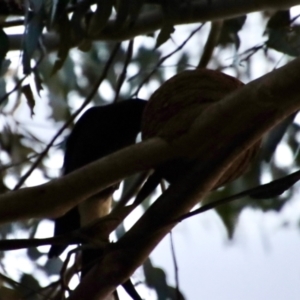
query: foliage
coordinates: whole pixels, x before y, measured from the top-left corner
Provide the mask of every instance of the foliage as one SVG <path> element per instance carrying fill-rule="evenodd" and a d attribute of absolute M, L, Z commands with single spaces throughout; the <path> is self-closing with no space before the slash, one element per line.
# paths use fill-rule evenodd
<path fill-rule="evenodd" d="M 145 1 L 130 0 L 126 1 L 89 0 L 79 1 L 37 1 L 31 0 L 28 7 L 21 1 L 13 1 L 9 7 L 1 8 L 5 1 L 0 1 L 1 22 L 0 39 L 0 59 L 1 71 L 0 94 L 0 193 L 23 186 L 36 184 L 36 176 L 45 181 L 58 177 L 60 173 L 59 166 L 52 167 L 51 163 L 58 155 L 61 162 L 64 140 L 78 115 L 89 106 L 100 105 L 133 97 L 148 98 L 152 91 L 173 74 L 196 65 L 202 54 L 201 46 L 193 53 L 189 47 L 199 36 L 204 40 L 205 27 L 186 27 L 184 39 L 178 39 L 177 15 L 181 8 L 189 9 L 190 1 Z M 229 71 L 247 82 L 251 77 L 248 71 L 256 55 L 262 55 L 264 60 L 271 61 L 277 57 L 272 66 L 276 67 L 278 57 L 282 56 L 284 62 L 299 54 L 300 33 L 296 18 L 292 19 L 289 10 L 271 12 L 265 12 L 260 15 L 266 25 L 261 31 L 264 35 L 264 42 L 258 43 L 254 40 L 251 48 L 245 50 L 241 36 L 248 18 L 244 13 L 238 17 L 225 20 L 214 48 L 218 49 L 209 63 L 210 68 Z M 296 114 L 288 118 L 271 131 L 265 139 L 261 153 L 250 171 L 241 178 L 209 196 L 208 203 L 260 184 L 263 175 L 267 169 L 272 180 L 288 175 L 291 170 L 299 166 L 299 125 L 294 122 Z M 294 192 L 293 186 L 282 195 L 269 199 L 254 200 L 249 197 L 217 208 L 217 212 L 226 227 L 229 239 L 233 237 L 237 219 L 244 207 L 252 207 L 265 211 L 280 211 L 290 200 Z M 8 271 L 6 276 L 1 277 L 2 281 L 13 290 L 10 299 L 17 299 L 20 294 L 25 298 L 40 299 L 59 288 L 58 283 L 51 288 L 41 289 L 41 283 L 31 274 L 23 274 L 17 283 L 10 280 Z M 156 290 L 159 299 L 178 299 L 173 287 L 167 285 L 164 271 L 153 266 L 149 258 L 144 266 L 145 284 Z M 163 21 L 159 32 L 153 30 L 131 40 L 119 42 L 118 34 L 127 31 L 134 31 L 143 16 L 159 11 Z M 29 248 L 26 254 L 36 269 L 47 276 L 58 275 L 63 262 L 57 259 L 41 265 L 40 260 L 44 255 L 38 248 Z M 26 233 L 27 237 L 33 238 L 39 225 L 38 221 L 29 221 L 1 226 L 0 233 L 3 240 L 19 231 Z M 289 167 L 282 167 L 272 158 L 279 144 L 288 145 L 295 159 Z M 22 25 L 25 32 L 18 35 L 23 40 L 20 47 L 21 59 L 12 50 L 12 42 L 19 37 L 10 33 L 9 28 Z M 50 140 L 60 128 L 61 132 L 56 140 Z M 3 284 L 1 293 L 10 293 Z M 223 56 L 234 58 L 230 63 Z M 158 285 L 153 278 L 162 278 Z M 39 122 L 44 122 L 46 128 L 42 129 Z M 90 97 L 94 86 L 96 90 L 100 89 Z M 48 144 L 49 151 L 43 151 Z M 146 202 L 145 210 L 151 201 Z M 98 80 L 105 73 L 103 80 Z M 40 293 L 29 293 L 36 290 Z"/>

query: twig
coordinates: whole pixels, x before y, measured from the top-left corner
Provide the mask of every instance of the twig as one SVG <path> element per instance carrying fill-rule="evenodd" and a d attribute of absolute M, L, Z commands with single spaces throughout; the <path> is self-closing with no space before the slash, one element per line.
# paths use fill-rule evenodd
<path fill-rule="evenodd" d="M 134 40 L 133 38 L 132 40 L 130 40 L 128 45 L 126 57 L 123 68 L 122 72 L 119 77 L 117 82 L 116 91 L 114 102 L 117 103 L 121 88 L 125 80 L 127 72 L 127 68 L 131 60 L 133 52 L 133 48 Z"/>
<path fill-rule="evenodd" d="M 176 285 L 176 299 L 179 300 L 180 300 L 179 282 L 178 267 L 178 265 L 175 250 L 174 241 L 172 233 L 172 229 L 169 234 L 170 238 L 171 251 L 174 268 L 175 279 Z M 162 179 L 160 184 L 162 192 L 163 193 L 165 192 L 166 188 L 164 180 Z"/>
<path fill-rule="evenodd" d="M 251 48 L 238 55 L 238 56 L 240 59 L 240 63 L 245 62 L 243 61 L 248 61 L 248 59 L 252 56 L 258 51 L 265 48 L 265 44 L 260 44 L 262 45 L 258 45 Z M 243 59 L 242 56 L 245 56 Z"/>
<path fill-rule="evenodd" d="M 24 78 L 22 78 L 17 82 L 15 86 L 11 91 L 6 93 L 0 100 L 0 105 L 2 105 L 7 98 L 13 93 L 18 90 L 18 89 L 21 85 L 23 81 L 27 78 L 29 74 L 27 74 L 22 77 Z"/>
<path fill-rule="evenodd" d="M 3 165 L 0 168 L 0 173 L 3 172 L 8 169 L 14 167 L 16 167 L 23 164 L 24 163 L 28 162 L 29 160 L 38 156 L 39 155 L 41 154 L 38 153 L 36 153 L 24 159 L 14 163 L 11 163 Z"/>
<path fill-rule="evenodd" d="M 120 47 L 121 43 L 117 43 L 107 62 L 101 75 L 88 96 L 87 97 L 81 106 L 68 120 L 59 130 L 49 143 L 45 149 L 45 150 L 41 152 L 40 156 L 38 158 L 32 165 L 28 171 L 22 176 L 17 184 L 14 189 L 15 190 L 19 189 L 25 181 L 42 160 L 52 146 L 55 141 L 62 133 L 72 122 L 81 112 L 86 106 L 90 103 L 97 92 L 99 87 L 103 81 L 106 77 L 109 69 Z"/>
<path fill-rule="evenodd" d="M 9 92 L 4 95 L 0 100 L 0 105 L 2 105 L 5 100 L 14 92 L 18 90 L 22 83 L 31 73 L 32 72 L 36 70 L 39 65 L 42 61 L 44 57 L 44 54 L 42 53 L 41 57 L 38 59 L 36 64 L 32 69 L 31 67 L 31 72 L 30 72 L 22 77 L 16 84 L 14 88 Z"/>
<path fill-rule="evenodd" d="M 195 215 L 202 213 L 219 206 L 237 200 L 246 196 L 250 196 L 255 200 L 271 198 L 279 195 L 289 188 L 298 181 L 300 180 L 300 170 L 293 173 L 284 177 L 273 181 L 269 183 L 252 188 L 230 196 L 225 198 L 220 199 L 207 204 L 197 209 L 182 216 L 173 222 L 179 222 L 184 220 Z"/>
<path fill-rule="evenodd" d="M 172 232 L 171 230 L 169 234 L 170 235 L 170 239 L 171 249 L 172 256 L 174 268 L 175 279 L 176 285 L 176 299 L 179 300 L 181 299 L 180 295 L 179 282 L 179 270 L 176 256 L 174 242 Z"/>
<path fill-rule="evenodd" d="M 61 288 L 58 291 L 57 289 L 62 286 L 62 278 L 61 278 L 53 284 L 46 287 L 45 289 L 48 289 L 53 288 L 45 295 L 52 300 L 58 300 L 65 299 L 61 297 L 63 297 L 65 290 Z M 79 254 L 80 255 L 76 255 L 73 265 L 64 271 L 63 276 L 64 284 L 68 285 L 70 281 L 75 274 L 76 272 L 77 274 L 79 269 L 78 266 L 79 262 L 77 262 L 81 260 L 81 255 Z"/>
<path fill-rule="evenodd" d="M 131 97 L 136 96 L 137 96 L 139 92 L 142 87 L 150 78 L 157 70 L 161 65 L 163 62 L 176 53 L 181 50 L 192 37 L 197 32 L 205 25 L 203 24 L 201 24 L 201 25 L 191 32 L 190 34 L 184 42 L 173 51 L 167 55 L 161 58 L 158 62 L 154 68 L 144 79 L 137 88 L 135 92 L 133 93 Z"/>
<path fill-rule="evenodd" d="M 70 235 L 67 235 L 63 236 L 59 236 L 50 238 L 36 239 L 37 238 L 29 239 L 17 239 L 1 240 L 0 243 L 0 251 L 8 251 L 21 249 L 35 247 L 46 245 L 67 245 L 76 244 L 80 243 L 81 239 L 79 238 L 74 238 L 74 236 Z"/>
<path fill-rule="evenodd" d="M 300 170 L 284 177 L 263 185 L 243 191 L 239 193 L 207 204 L 172 221 L 172 223 L 180 222 L 188 218 L 219 206 L 241 198 L 247 196 L 251 196 L 256 200 L 269 198 L 278 195 L 300 180 Z M 62 244 L 77 244 L 81 242 L 85 242 L 88 240 L 85 233 L 81 230 L 81 234 L 72 234 L 50 238 L 40 239 L 29 239 L 7 240 L 0 241 L 0 251 L 14 250 L 45 245 Z M 127 212 L 123 214 L 123 219 L 136 207 L 136 203 L 127 207 Z M 100 224 L 103 220 L 99 219 L 93 226 L 99 233 L 99 228 L 96 224 Z M 85 229 L 92 233 L 91 229 L 88 225 Z"/>
<path fill-rule="evenodd" d="M 63 263 L 60 273 L 60 282 L 62 291 L 67 291 L 70 293 L 71 291 L 68 285 L 69 282 L 74 273 L 70 276 L 69 277 L 65 276 L 67 275 L 67 267 L 70 261 L 72 254 L 78 254 L 78 250 L 79 252 L 81 248 L 80 246 L 68 252 L 65 260 Z M 72 266 L 76 266 L 77 269 L 76 256 L 75 258 L 74 265 Z M 76 271 L 76 269 L 72 269 L 75 271 Z"/>
<path fill-rule="evenodd" d="M 203 53 L 200 60 L 197 68 L 205 68 L 209 62 L 212 56 L 214 50 L 218 42 L 219 38 L 222 28 L 223 24 L 223 20 L 217 20 L 219 21 L 215 21 L 211 22 L 211 27 L 209 35 L 204 48 Z"/>

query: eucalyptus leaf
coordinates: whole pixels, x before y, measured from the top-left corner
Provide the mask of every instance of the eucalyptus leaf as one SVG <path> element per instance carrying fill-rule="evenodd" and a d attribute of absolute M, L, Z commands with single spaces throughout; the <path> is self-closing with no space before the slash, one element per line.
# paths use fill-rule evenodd
<path fill-rule="evenodd" d="M 34 111 L 35 104 L 35 100 L 33 94 L 33 93 L 29 84 L 22 86 L 22 92 L 25 96 L 27 100 L 27 103 L 31 113 L 31 117 L 35 114 Z"/>
<path fill-rule="evenodd" d="M 32 16 L 29 21 L 26 25 L 25 36 L 24 34 L 23 53 L 22 61 L 23 65 L 23 70 L 24 74 L 29 74 L 31 71 L 31 67 L 30 62 L 32 58 L 34 53 L 37 49 L 38 48 L 39 38 L 41 37 L 44 26 L 43 19 L 44 21 L 44 14 L 41 12 L 37 12 L 32 15 Z"/>
<path fill-rule="evenodd" d="M 113 0 L 98 0 L 97 3 L 97 7 L 90 20 L 88 28 L 88 34 L 89 36 L 93 36 L 99 34 L 105 26 L 111 14 L 113 6 Z"/>
<path fill-rule="evenodd" d="M 9 49 L 9 39 L 7 35 L 1 27 L 0 30 L 0 69 L 2 69 L 2 64 L 4 60 Z"/>
<path fill-rule="evenodd" d="M 247 17 L 246 15 L 235 18 L 229 19 L 224 21 L 223 24 L 218 43 L 220 45 L 225 46 L 229 44 L 234 44 L 235 48 L 239 50 L 240 43 L 240 39 L 238 34 L 239 32 L 242 28 L 246 21 Z"/>
<path fill-rule="evenodd" d="M 161 46 L 163 44 L 170 39 L 171 35 L 175 30 L 173 24 L 166 22 L 160 31 L 157 38 L 155 48 L 157 48 Z"/>
<path fill-rule="evenodd" d="M 59 28 L 60 40 L 57 58 L 53 67 L 52 71 L 52 75 L 56 73 L 57 71 L 61 69 L 68 55 L 69 51 L 72 46 L 72 40 L 71 38 L 72 34 L 72 30 L 69 19 L 67 14 L 64 14 L 60 19 L 59 24 Z"/>
<path fill-rule="evenodd" d="M 290 14 L 289 10 L 282 10 L 284 11 L 279 11 L 274 14 L 269 20 L 267 24 L 265 32 L 268 36 L 268 40 L 266 42 L 266 46 L 277 51 L 294 57 L 299 56 L 300 52 L 300 25 L 292 25 L 291 22 Z"/>
<path fill-rule="evenodd" d="M 121 1 L 117 1 L 116 9 L 117 13 L 115 24 L 116 29 L 118 29 L 122 28 L 126 21 L 129 15 L 130 9 L 130 1 L 132 0 L 126 0 L 128 1 L 119 0 Z"/>

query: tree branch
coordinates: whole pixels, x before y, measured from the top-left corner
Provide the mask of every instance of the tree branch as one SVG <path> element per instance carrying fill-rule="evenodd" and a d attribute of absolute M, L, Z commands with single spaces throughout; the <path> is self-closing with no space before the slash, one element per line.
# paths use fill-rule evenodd
<path fill-rule="evenodd" d="M 246 149 L 264 134 L 268 130 L 287 116 L 300 109 L 300 103 L 299 99 L 300 91 L 299 79 L 300 59 L 295 59 L 294 61 L 281 68 L 270 73 L 250 83 L 209 108 L 201 117 L 196 119 L 193 125 L 188 133 L 169 143 L 159 138 L 152 139 L 117 152 L 63 177 L 42 185 L 4 194 L 0 198 L 0 219 L 2 223 L 31 218 L 45 218 L 58 217 L 85 199 L 99 192 L 110 185 L 137 172 L 143 171 L 156 166 L 169 159 L 180 156 L 195 157 L 204 157 L 209 166 L 204 164 L 203 168 L 212 166 L 217 163 L 216 159 L 222 154 L 222 159 L 234 151 L 237 155 Z"/>
<path fill-rule="evenodd" d="M 200 68 L 206 68 L 208 64 L 212 57 L 214 50 L 217 45 L 220 35 L 223 25 L 223 20 L 219 20 L 211 22 L 211 26 L 207 41 L 206 42 L 199 63 L 197 67 Z"/>
<path fill-rule="evenodd" d="M 149 169 L 163 162 L 169 158 L 174 158 L 177 154 L 164 140 L 157 138 L 150 140 L 124 149 L 88 165 L 60 178 L 38 186 L 22 189 L 4 194 L 0 196 L 0 223 L 10 222 L 30 218 L 54 218 L 62 215 L 81 202 L 111 185 L 137 172 Z"/>
<path fill-rule="evenodd" d="M 300 108 L 300 87 L 298 83 L 300 79 L 300 59 L 296 59 L 292 62 L 254 81 L 209 108 L 206 113 L 195 121 L 191 129 L 185 137 L 172 142 L 172 148 L 182 149 L 182 153 L 187 153 L 186 144 L 191 151 L 190 155 L 205 158 L 195 165 L 193 169 L 178 182 L 174 183 L 147 211 L 127 233 L 116 243 L 109 246 L 104 257 L 88 274 L 70 297 L 71 300 L 87 298 L 92 299 L 106 299 L 120 283 L 124 282 L 145 260 L 154 248 L 161 240 L 176 224 L 175 220 L 183 214 L 187 212 L 206 195 L 234 160 L 245 150 L 255 143 L 264 133 L 286 117 Z M 223 125 L 226 119 L 226 126 Z"/>
<path fill-rule="evenodd" d="M 287 9 L 293 6 L 300 4 L 300 0 L 259 0 L 255 1 L 239 0 L 216 0 L 212 1 L 202 0 L 196 0 L 198 1 L 193 1 L 189 4 L 183 4 L 177 8 L 177 14 L 172 14 L 172 21 L 175 25 L 179 25 L 226 19 L 253 12 L 267 10 L 271 9 L 276 10 L 283 9 Z M 115 24 L 115 20 L 110 20 L 107 25 L 100 34 L 92 38 L 93 40 L 112 41 L 122 41 L 131 39 L 139 35 L 146 35 L 162 28 L 165 19 L 161 10 L 157 9 L 150 12 L 141 14 L 134 23 L 134 25 L 125 27 L 121 30 L 117 30 Z M 59 42 L 59 37 L 53 33 L 44 34 L 43 42 L 48 51 L 52 51 L 57 49 Z M 16 34 L 14 35 L 9 35 L 10 41 L 10 50 L 18 50 L 22 49 L 23 34 Z"/>

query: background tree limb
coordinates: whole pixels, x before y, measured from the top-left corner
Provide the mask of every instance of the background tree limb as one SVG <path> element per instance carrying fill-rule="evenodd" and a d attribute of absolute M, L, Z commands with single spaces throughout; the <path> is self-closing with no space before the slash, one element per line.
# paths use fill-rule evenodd
<path fill-rule="evenodd" d="M 300 4 L 300 0 L 287 0 L 283 1 L 279 0 L 269 1 L 271 0 L 252 1 L 238 0 L 234 1 L 230 0 L 221 0 L 213 1 L 202 0 L 198 1 L 194 1 L 189 4 L 185 4 L 178 7 L 176 14 L 172 14 L 172 21 L 174 25 L 189 24 L 230 18 L 253 12 L 267 10 L 274 10 L 285 9 Z M 165 17 L 160 8 L 150 12 L 140 14 L 132 26 L 127 26 L 117 31 L 115 24 L 115 20 L 110 20 L 107 25 L 100 34 L 92 38 L 92 40 L 113 41 L 122 41 L 131 39 L 136 36 L 149 34 L 163 27 Z M 43 36 L 43 43 L 49 52 L 57 49 L 59 42 L 59 37 L 53 33 L 48 33 Z M 22 48 L 23 34 L 16 34 L 12 35 L 9 35 L 10 41 L 9 46 L 11 50 L 19 50 Z"/>
<path fill-rule="evenodd" d="M 199 163 L 185 176 L 169 188 L 147 211 L 127 233 L 116 243 L 108 247 L 106 254 L 100 263 L 96 265 L 68 299 L 81 299 L 85 296 L 91 299 L 106 299 L 120 283 L 125 281 L 145 260 L 154 248 L 161 240 L 176 224 L 172 221 L 188 211 L 206 195 L 234 160 L 245 150 L 253 144 L 268 130 L 281 120 L 300 107 L 299 95 L 300 89 L 295 84 L 300 78 L 299 68 L 300 64 L 300 59 L 296 59 L 291 63 L 252 82 L 245 87 L 212 106 L 202 118 L 198 118 L 187 135 L 189 141 L 195 141 L 194 147 L 189 149 L 198 149 L 191 154 L 198 152 L 199 157 L 205 157 L 205 162 Z M 218 126 L 218 120 L 223 120 L 224 116 L 228 121 L 225 127 Z M 174 147 L 180 148 L 184 144 L 180 138 L 180 142 L 174 142 Z M 207 142 L 204 147 L 197 145 L 200 141 L 204 142 L 207 137 Z M 245 123 L 244 127 L 240 126 L 242 117 Z M 229 111 L 232 118 L 226 118 Z M 208 136 L 214 136 L 214 139 L 208 139 Z M 242 109 L 247 104 L 248 109 Z M 222 143 L 216 144 L 219 139 Z M 282 101 L 283 97 L 287 101 Z"/>
<path fill-rule="evenodd" d="M 203 164 L 204 175 L 207 167 L 211 168 L 213 164 L 217 164 L 233 152 L 237 154 L 248 148 L 268 130 L 286 117 L 300 108 L 299 96 L 300 92 L 299 80 L 300 58 L 252 82 L 209 108 L 206 114 L 196 119 L 189 132 L 176 140 L 168 143 L 160 138 L 156 138 L 127 148 L 95 162 L 81 169 L 61 178 L 53 180 L 48 183 L 38 186 L 7 193 L 0 196 L 0 219 L 2 223 L 30 218 L 49 218 L 61 215 L 84 199 L 100 191 L 111 184 L 137 172 L 151 168 L 169 159 L 182 155 L 193 157 L 205 157 L 209 165 Z M 224 119 L 228 120 L 226 126 L 221 126 Z M 214 139 L 208 138 L 214 135 Z M 223 141 L 219 143 L 215 141 Z"/>

